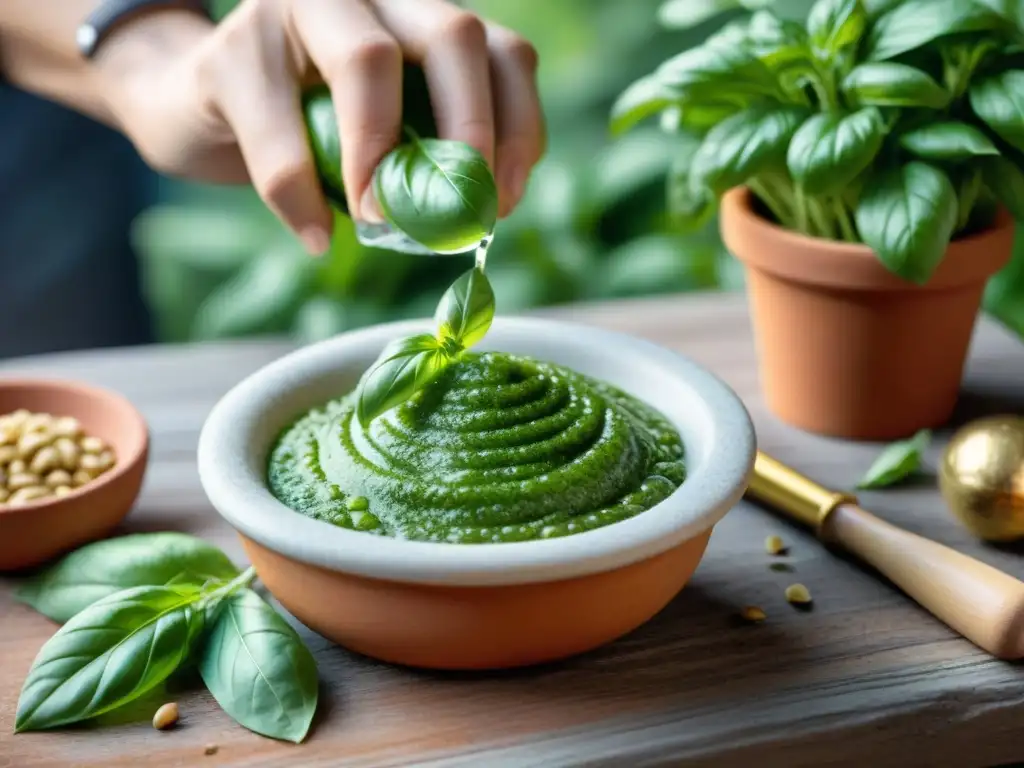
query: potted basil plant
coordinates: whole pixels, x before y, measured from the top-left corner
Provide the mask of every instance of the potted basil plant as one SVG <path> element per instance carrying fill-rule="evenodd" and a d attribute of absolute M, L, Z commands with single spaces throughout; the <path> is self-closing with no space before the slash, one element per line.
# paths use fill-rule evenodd
<path fill-rule="evenodd" d="M 718 210 L 724 243 L 745 266 L 763 387 L 769 407 L 781 420 L 813 432 L 857 439 L 892 439 L 944 423 L 955 405 L 966 354 L 986 280 L 1009 259 L 1015 219 L 1024 218 L 1024 5 L 992 0 L 818 0 L 803 24 L 782 20 L 765 9 L 723 28 L 704 44 L 672 58 L 622 93 L 612 112 L 612 131 L 618 133 L 659 114 L 663 129 L 677 133 L 680 147 L 667 185 L 670 208 L 683 224 L 701 225 Z"/>

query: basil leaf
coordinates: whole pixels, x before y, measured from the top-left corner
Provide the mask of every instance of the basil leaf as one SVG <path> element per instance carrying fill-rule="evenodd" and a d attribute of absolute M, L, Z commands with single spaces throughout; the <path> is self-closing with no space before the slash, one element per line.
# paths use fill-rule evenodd
<path fill-rule="evenodd" d="M 63 623 L 97 601 L 129 587 L 163 585 L 172 582 L 201 584 L 210 579 L 229 580 L 240 574 L 238 570 L 218 548 L 199 538 L 176 532 L 162 532 L 126 535 L 85 545 L 27 581 L 16 593 L 15 597 L 55 621 Z"/>
<path fill-rule="evenodd" d="M 867 58 L 875 60 L 891 59 L 920 47 L 937 39 L 955 34 L 978 32 L 992 32 L 1002 30 L 1007 24 L 1002 17 L 991 9 L 973 0 L 908 0 L 896 5 L 875 22 L 867 43 Z"/>
<path fill-rule="evenodd" d="M 485 336 L 493 320 L 495 309 L 495 297 L 491 286 L 482 269 L 475 267 L 462 274 L 446 291 L 438 305 L 435 315 L 439 339 L 453 339 L 463 349 L 471 347 Z"/>
<path fill-rule="evenodd" d="M 908 477 L 919 470 L 924 454 L 931 440 L 931 431 L 923 429 L 910 439 L 893 443 L 884 449 L 856 486 L 862 489 L 880 488 L 892 485 Z"/>
<path fill-rule="evenodd" d="M 337 124 L 337 118 L 329 88 L 325 85 L 319 85 L 311 89 L 303 95 L 302 104 L 310 146 L 324 195 L 341 213 L 348 213 L 348 206 L 342 174 L 340 136 Z"/>
<path fill-rule="evenodd" d="M 698 101 L 709 100 L 716 103 L 728 102 L 744 106 L 755 100 L 766 97 L 780 97 L 779 85 L 774 75 L 764 62 L 744 46 L 722 42 L 714 44 L 708 42 L 703 45 L 686 51 L 666 61 L 657 70 L 655 75 L 663 84 L 680 92 L 682 99 Z"/>
<path fill-rule="evenodd" d="M 379 164 L 374 175 L 374 191 L 384 216 L 391 225 L 430 250 L 440 253 L 458 253 L 474 247 L 494 230 L 498 207 L 496 183 L 485 159 L 477 150 L 462 142 L 437 139 L 423 139 L 413 135 L 411 141 L 391 151 Z"/>
<path fill-rule="evenodd" d="M 199 669 L 204 682 L 220 706 L 241 725 L 259 734 L 298 743 L 305 738 L 316 710 L 318 698 L 318 679 L 316 665 L 312 655 L 293 628 L 255 592 L 246 588 L 231 597 L 224 603 L 203 649 Z"/>
<path fill-rule="evenodd" d="M 676 91 L 664 85 L 654 76 L 646 76 L 630 85 L 617 99 L 611 111 L 610 129 L 613 135 L 620 134 L 646 119 L 653 116 L 678 103 L 680 94 Z"/>
<path fill-rule="evenodd" d="M 872 163 L 881 148 L 887 130 L 880 112 L 876 107 L 867 107 L 851 114 L 833 113 L 816 114 L 806 121 L 795 134 L 788 148 L 787 165 L 794 181 L 810 194 L 821 194 L 840 189 L 848 184 Z"/>
<path fill-rule="evenodd" d="M 199 601 L 203 594 L 197 587 L 177 586 L 143 586 L 115 593 L 88 607 L 65 624 L 40 650 L 25 681 L 18 703 L 15 732 L 51 728 L 87 719 L 114 709 L 142 695 L 168 677 L 187 657 L 204 623 Z"/>
<path fill-rule="evenodd" d="M 791 108 L 771 108 L 755 107 L 738 113 L 721 122 L 709 131 L 694 156 L 690 172 L 695 189 L 707 188 L 718 194 L 738 185 L 764 170 L 783 163 L 790 139 L 806 115 L 802 110 Z"/>
<path fill-rule="evenodd" d="M 739 7 L 739 0 L 667 0 L 658 8 L 657 17 L 660 24 L 668 29 L 684 29 L 692 27 L 725 12 Z"/>
<path fill-rule="evenodd" d="M 776 70 L 785 69 L 795 64 L 809 63 L 811 54 L 807 34 L 803 27 L 796 23 L 788 20 L 781 20 L 771 12 L 762 10 L 752 15 L 744 35 L 744 42 L 769 68 Z"/>
<path fill-rule="evenodd" d="M 823 57 L 829 57 L 849 47 L 857 45 L 867 25 L 867 13 L 860 0 L 817 0 L 809 12 L 807 25 L 812 45 L 817 53 Z"/>
<path fill-rule="evenodd" d="M 966 160 L 977 156 L 998 155 L 999 151 L 989 138 L 980 130 L 970 125 L 956 121 L 928 123 L 900 135 L 900 143 L 903 148 L 921 159 L 942 162 L 953 162 Z"/>
<path fill-rule="evenodd" d="M 943 172 L 923 162 L 914 161 L 881 173 L 866 184 L 855 214 L 856 223 L 863 242 L 873 249 L 887 268 L 907 280 L 920 284 L 926 283 L 943 258 L 956 224 L 958 213 L 957 196 L 951 181 Z"/>
<path fill-rule="evenodd" d="M 413 394 L 436 378 L 453 359 L 434 336 L 426 334 L 394 340 L 386 347 L 377 361 L 363 376 L 358 387 L 357 417 L 365 427 L 376 417 L 409 399 Z"/>
<path fill-rule="evenodd" d="M 1017 221 L 1024 221 L 1024 172 L 1012 161 L 1004 157 L 993 157 L 985 160 L 982 170 L 984 183 L 1007 209 Z"/>
<path fill-rule="evenodd" d="M 1024 70 L 1009 70 L 983 80 L 969 89 L 969 98 L 972 109 L 996 134 L 1019 150 L 1024 150 Z"/>
<path fill-rule="evenodd" d="M 900 107 L 924 107 L 943 110 L 951 100 L 950 93 L 924 71 L 908 65 L 894 62 L 863 63 L 856 67 L 847 75 L 842 84 L 843 93 L 850 102 L 859 105 L 893 106 Z"/>

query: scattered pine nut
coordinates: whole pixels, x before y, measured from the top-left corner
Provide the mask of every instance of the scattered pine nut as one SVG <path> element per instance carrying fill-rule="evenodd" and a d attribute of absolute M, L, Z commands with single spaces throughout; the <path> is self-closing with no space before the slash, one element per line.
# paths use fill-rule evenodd
<path fill-rule="evenodd" d="M 770 555 L 776 556 L 785 553 L 786 549 L 787 549 L 782 539 L 777 535 L 770 535 L 765 540 L 765 550 Z"/>
<path fill-rule="evenodd" d="M 756 623 L 764 621 L 766 619 L 766 615 L 763 609 L 757 606 L 747 606 L 742 609 L 741 614 L 744 620 Z"/>
<path fill-rule="evenodd" d="M 796 583 L 788 586 L 785 591 L 785 599 L 792 604 L 799 605 L 806 605 L 812 603 L 812 597 L 807 587 L 800 583 Z"/>
<path fill-rule="evenodd" d="M 170 702 L 159 707 L 154 715 L 152 723 L 154 728 L 160 730 L 165 730 L 175 725 L 179 718 L 179 711 L 178 706 L 175 702 Z"/>
<path fill-rule="evenodd" d="M 219 746 L 215 744 L 210 744 L 205 747 L 204 754 L 208 756 L 216 755 L 219 750 Z"/>

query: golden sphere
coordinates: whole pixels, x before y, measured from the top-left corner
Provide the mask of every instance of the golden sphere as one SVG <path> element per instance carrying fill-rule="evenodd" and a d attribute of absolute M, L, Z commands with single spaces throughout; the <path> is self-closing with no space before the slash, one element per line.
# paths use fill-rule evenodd
<path fill-rule="evenodd" d="M 1024 416 L 998 416 L 980 419 L 967 424 L 955 433 L 944 451 L 939 472 L 939 487 L 953 513 L 969 530 L 982 539 L 1003 542 L 1024 538 Z"/>

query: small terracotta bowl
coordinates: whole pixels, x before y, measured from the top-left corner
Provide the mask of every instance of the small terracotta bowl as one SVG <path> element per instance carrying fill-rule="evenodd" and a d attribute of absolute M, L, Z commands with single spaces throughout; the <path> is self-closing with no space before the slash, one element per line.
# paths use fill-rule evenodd
<path fill-rule="evenodd" d="M 277 501 L 266 487 L 266 459 L 273 441 L 287 424 L 309 409 L 352 390 L 360 377 L 390 339 L 429 330 L 424 322 L 396 323 L 349 333 L 290 354 L 254 374 L 229 392 L 210 414 L 200 437 L 198 458 L 201 481 L 214 506 L 237 529 L 262 581 L 287 609 L 314 630 L 348 648 L 378 659 L 422 668 L 453 669 L 505 668 L 550 661 L 590 650 L 635 629 L 661 610 L 685 585 L 701 559 L 714 525 L 741 497 L 753 465 L 755 442 L 751 422 L 741 402 L 724 383 L 686 358 L 639 339 L 573 324 L 540 319 L 498 318 L 479 348 L 531 355 L 607 381 L 658 408 L 680 430 L 686 446 L 689 476 L 677 491 L 654 508 L 610 526 L 561 538 L 516 543 L 464 544 L 413 542 L 343 529 L 296 513 Z"/>
<path fill-rule="evenodd" d="M 0 505 L 0 571 L 13 571 L 38 565 L 81 545 L 101 537 L 117 526 L 130 510 L 140 490 L 148 454 L 148 431 L 142 415 L 122 396 L 109 391 L 70 381 L 48 380 L 0 379 L 0 415 L 21 409 L 77 418 L 87 434 L 101 438 L 114 449 L 116 465 L 91 482 L 58 499 L 50 498 L 15 507 Z"/>

